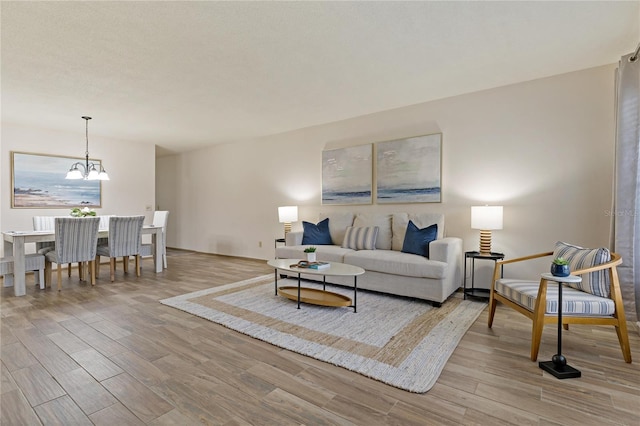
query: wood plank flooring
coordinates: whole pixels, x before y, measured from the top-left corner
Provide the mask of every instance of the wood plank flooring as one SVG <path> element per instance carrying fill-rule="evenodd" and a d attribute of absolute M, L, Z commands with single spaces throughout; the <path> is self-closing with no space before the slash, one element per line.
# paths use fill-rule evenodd
<path fill-rule="evenodd" d="M 78 281 L 77 274 L 63 278 L 63 291 L 37 289 L 30 275 L 27 280 L 27 296 L 15 298 L 11 287 L 0 289 L 0 424 L 5 425 L 274 425 L 472 425 L 640 425 L 640 338 L 634 324 L 629 324 L 633 364 L 624 363 L 613 327 L 574 326 L 563 334 L 563 351 L 571 365 L 583 371 L 580 379 L 557 380 L 528 359 L 531 327 L 529 319 L 499 305 L 492 330 L 487 328 L 486 310 L 469 330 L 450 359 L 435 386 L 427 394 L 412 394 L 331 365 L 286 351 L 158 303 L 160 299 L 274 272 L 262 261 L 169 250 L 169 269 L 155 275 L 151 260 L 144 259 L 142 277 L 123 273 L 119 263 L 114 284 L 105 275 L 94 286 Z M 540 360 L 549 360 L 556 350 L 556 329 L 548 326 L 543 335 Z"/>

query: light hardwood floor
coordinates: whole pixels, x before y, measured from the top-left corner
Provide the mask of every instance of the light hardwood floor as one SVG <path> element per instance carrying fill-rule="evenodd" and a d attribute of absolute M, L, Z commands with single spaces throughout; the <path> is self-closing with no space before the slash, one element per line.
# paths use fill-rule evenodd
<path fill-rule="evenodd" d="M 1 425 L 75 424 L 119 425 L 239 425 L 256 424 L 285 425 L 354 424 L 359 425 L 498 424 L 537 425 L 636 425 L 640 424 L 640 339 L 634 327 L 629 331 L 634 364 L 624 364 L 613 327 L 572 326 L 563 336 L 563 351 L 572 366 L 582 370 L 583 378 L 559 380 L 543 372 L 528 358 L 531 324 L 526 318 L 499 305 L 493 328 L 488 330 L 486 310 L 469 330 L 447 364 L 436 385 L 427 394 L 412 394 L 372 380 L 353 372 L 286 351 L 158 303 L 160 299 L 274 272 L 262 261 L 169 250 L 169 269 L 159 274 L 152 273 L 152 260 L 144 260 L 141 279 L 130 273 L 125 276 L 119 263 L 115 282 L 110 284 L 108 274 L 103 274 L 94 288 L 74 277 L 64 279 L 62 292 L 36 289 L 30 276 L 26 297 L 14 297 L 12 288 L 1 289 L 1 380 L 0 421 Z M 540 360 L 549 360 L 556 350 L 556 329 L 548 326 L 543 335 Z"/>

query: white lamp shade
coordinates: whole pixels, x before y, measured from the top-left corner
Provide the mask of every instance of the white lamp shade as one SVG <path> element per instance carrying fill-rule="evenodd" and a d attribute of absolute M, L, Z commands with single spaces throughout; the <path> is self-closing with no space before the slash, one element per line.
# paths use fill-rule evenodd
<path fill-rule="evenodd" d="M 289 223 L 298 221 L 298 206 L 284 206 L 282 207 L 278 207 L 279 221 L 281 223 Z"/>
<path fill-rule="evenodd" d="M 503 206 L 471 206 L 471 229 L 488 230 L 499 230 L 503 228 Z"/>
<path fill-rule="evenodd" d="M 81 171 L 79 169 L 75 168 L 67 172 L 66 177 L 66 179 L 83 179 L 83 175 Z"/>

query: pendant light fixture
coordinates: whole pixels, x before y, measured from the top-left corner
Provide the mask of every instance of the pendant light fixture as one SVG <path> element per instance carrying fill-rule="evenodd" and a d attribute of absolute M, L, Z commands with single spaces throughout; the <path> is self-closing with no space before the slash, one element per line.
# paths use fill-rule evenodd
<path fill-rule="evenodd" d="M 102 180 L 109 180 L 109 177 L 105 170 L 100 163 L 97 164 L 89 161 L 88 142 L 88 121 L 93 118 L 86 116 L 81 117 L 86 120 L 86 143 L 85 160 L 84 164 L 80 162 L 73 163 L 66 175 L 66 179 Z"/>

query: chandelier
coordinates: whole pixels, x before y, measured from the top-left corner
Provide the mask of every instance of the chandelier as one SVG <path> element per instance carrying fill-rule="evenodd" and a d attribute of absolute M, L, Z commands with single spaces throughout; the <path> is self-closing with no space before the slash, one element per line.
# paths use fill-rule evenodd
<path fill-rule="evenodd" d="M 72 165 L 65 178 L 68 179 L 101 180 L 109 180 L 109 177 L 105 170 L 100 163 L 97 164 L 89 161 L 88 142 L 88 121 L 93 118 L 86 116 L 81 117 L 86 120 L 86 140 L 85 163 L 77 162 Z"/>

